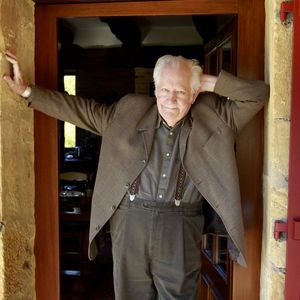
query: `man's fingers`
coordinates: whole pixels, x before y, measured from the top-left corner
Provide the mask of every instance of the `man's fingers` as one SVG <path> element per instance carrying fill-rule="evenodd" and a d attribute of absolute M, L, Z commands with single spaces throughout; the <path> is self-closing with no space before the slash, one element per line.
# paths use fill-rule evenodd
<path fill-rule="evenodd" d="M 5 56 L 8 61 L 12 63 L 17 63 L 17 57 L 8 50 L 5 51 Z"/>
<path fill-rule="evenodd" d="M 16 84 L 23 84 L 23 80 L 21 72 L 18 61 L 17 62 L 17 57 L 10 52 L 8 49 L 5 53 L 6 55 L 6 59 L 12 64 L 13 68 L 14 80 Z"/>
<path fill-rule="evenodd" d="M 13 64 L 16 64 L 17 62 L 17 60 L 16 59 L 11 57 L 7 55 L 5 55 L 5 56 L 7 60 L 8 61 Z"/>
<path fill-rule="evenodd" d="M 4 75 L 3 78 L 6 82 L 7 84 L 10 88 L 12 90 L 16 93 L 20 95 L 22 95 L 22 94 L 26 89 L 26 85 L 22 84 L 15 83 L 17 82 L 11 78 L 12 77 L 8 75 Z"/>
<path fill-rule="evenodd" d="M 13 63 L 13 67 L 14 79 L 17 84 L 23 84 L 22 74 L 21 73 L 18 63 L 14 64 Z"/>
<path fill-rule="evenodd" d="M 12 53 L 7 50 L 5 53 L 5 54 L 7 61 L 9 61 L 13 66 L 14 72 L 17 71 L 19 72 L 17 73 L 20 73 L 19 68 L 20 70 L 18 62 L 17 57 L 12 54 Z"/>
<path fill-rule="evenodd" d="M 17 57 L 8 50 L 5 51 L 5 56 L 7 60 L 7 61 L 11 63 L 13 68 L 13 76 L 11 76 L 7 74 L 4 75 L 3 78 L 6 82 L 10 88 L 12 90 L 16 93 L 20 95 L 22 95 L 24 91 L 25 91 L 27 86 L 25 82 L 23 81 L 21 69 L 20 69 Z"/>
<path fill-rule="evenodd" d="M 7 61 L 8 61 L 12 64 L 15 69 L 16 67 L 19 68 L 19 65 L 17 59 L 14 57 L 12 57 L 8 55 L 6 55 L 6 57 Z"/>
<path fill-rule="evenodd" d="M 5 53 L 6 56 L 13 59 L 17 61 L 17 57 L 11 52 L 8 50 L 6 50 Z"/>
<path fill-rule="evenodd" d="M 7 74 L 3 76 L 3 78 L 9 86 L 10 88 L 14 89 L 15 85 L 15 83 L 13 79 L 8 75 Z"/>

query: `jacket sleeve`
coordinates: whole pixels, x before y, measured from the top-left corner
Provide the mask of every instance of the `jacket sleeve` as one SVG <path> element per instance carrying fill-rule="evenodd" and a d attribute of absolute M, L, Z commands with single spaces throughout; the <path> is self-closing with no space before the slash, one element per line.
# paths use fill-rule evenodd
<path fill-rule="evenodd" d="M 31 95 L 28 99 L 29 107 L 33 108 L 50 116 L 60 120 L 69 122 L 79 127 L 90 131 L 96 134 L 101 135 L 113 119 L 116 112 L 116 104 L 108 106 L 109 105 L 100 104 L 93 100 L 86 99 L 81 97 L 68 95 L 68 94 L 42 88 L 37 86 L 33 86 Z"/>
<path fill-rule="evenodd" d="M 226 123 L 238 134 L 241 130 L 250 120 L 264 105 L 268 99 L 269 95 L 269 86 L 262 81 L 254 80 L 248 80 L 236 77 L 225 71 L 221 71 L 216 84 L 214 92 L 220 96 L 216 102 L 216 98 L 211 95 L 210 105 L 212 105 L 214 110 L 218 113 L 225 123 Z"/>

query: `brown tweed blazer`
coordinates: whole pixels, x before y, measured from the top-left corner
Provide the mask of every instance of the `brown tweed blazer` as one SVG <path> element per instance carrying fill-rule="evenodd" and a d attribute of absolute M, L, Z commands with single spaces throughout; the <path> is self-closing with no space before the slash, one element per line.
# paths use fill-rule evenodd
<path fill-rule="evenodd" d="M 199 94 L 198 98 L 191 108 L 192 126 L 180 134 L 180 156 L 187 173 L 190 177 L 199 191 L 205 198 L 222 220 L 227 231 L 237 250 L 234 259 L 242 265 L 246 265 L 244 247 L 244 233 L 240 198 L 239 183 L 235 157 L 234 145 L 236 137 L 244 126 L 263 106 L 268 97 L 269 88 L 262 81 L 252 81 L 240 79 L 222 71 L 217 81 L 214 93 L 208 92 Z M 89 241 L 89 259 L 94 259 L 97 254 L 97 243 L 95 238 L 104 224 L 108 221 L 115 211 L 130 185 L 147 164 L 155 132 L 153 128 L 158 117 L 158 113 L 155 99 L 141 95 L 129 94 L 112 106 L 101 105 L 93 101 L 60 93 L 37 87 L 33 87 L 32 93 L 28 100 L 31 107 L 58 119 L 67 121 L 102 136 L 102 142 L 101 153 L 92 201 Z"/>

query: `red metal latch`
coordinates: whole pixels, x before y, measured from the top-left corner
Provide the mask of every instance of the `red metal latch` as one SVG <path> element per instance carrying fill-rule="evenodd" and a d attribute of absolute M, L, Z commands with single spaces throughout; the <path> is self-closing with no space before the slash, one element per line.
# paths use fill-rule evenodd
<path fill-rule="evenodd" d="M 287 223 L 277 220 L 274 223 L 274 238 L 277 242 L 282 236 L 282 233 L 286 233 L 287 231 Z"/>
<path fill-rule="evenodd" d="M 294 1 L 285 1 L 281 3 L 280 10 L 280 18 L 281 22 L 285 22 L 287 18 L 288 13 L 293 13 L 294 11 Z"/>

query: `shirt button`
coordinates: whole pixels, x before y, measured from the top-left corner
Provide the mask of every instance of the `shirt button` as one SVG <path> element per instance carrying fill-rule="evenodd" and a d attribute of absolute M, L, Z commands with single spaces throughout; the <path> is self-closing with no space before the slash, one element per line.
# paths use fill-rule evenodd
<path fill-rule="evenodd" d="M 114 206 L 113 204 L 111 207 L 112 210 L 115 210 L 116 208 L 115 204 Z"/>
<path fill-rule="evenodd" d="M 166 174 L 165 173 L 161 175 L 163 176 L 161 177 L 166 178 Z"/>
<path fill-rule="evenodd" d="M 96 228 L 96 231 L 99 231 L 100 230 L 100 226 L 98 226 L 100 225 L 96 226 L 95 230 Z"/>
<path fill-rule="evenodd" d="M 173 132 L 170 132 L 171 137 L 173 134 Z"/>
<path fill-rule="evenodd" d="M 126 190 L 127 189 L 130 187 L 130 183 L 127 183 L 125 186 Z"/>
<path fill-rule="evenodd" d="M 145 158 L 144 160 L 143 158 L 142 163 L 145 164 L 146 162 Z"/>
<path fill-rule="evenodd" d="M 160 193 L 158 197 L 161 199 L 163 197 L 162 193 L 161 195 Z"/>
<path fill-rule="evenodd" d="M 169 151 L 168 153 L 167 151 L 166 156 L 169 157 L 170 155 Z"/>

